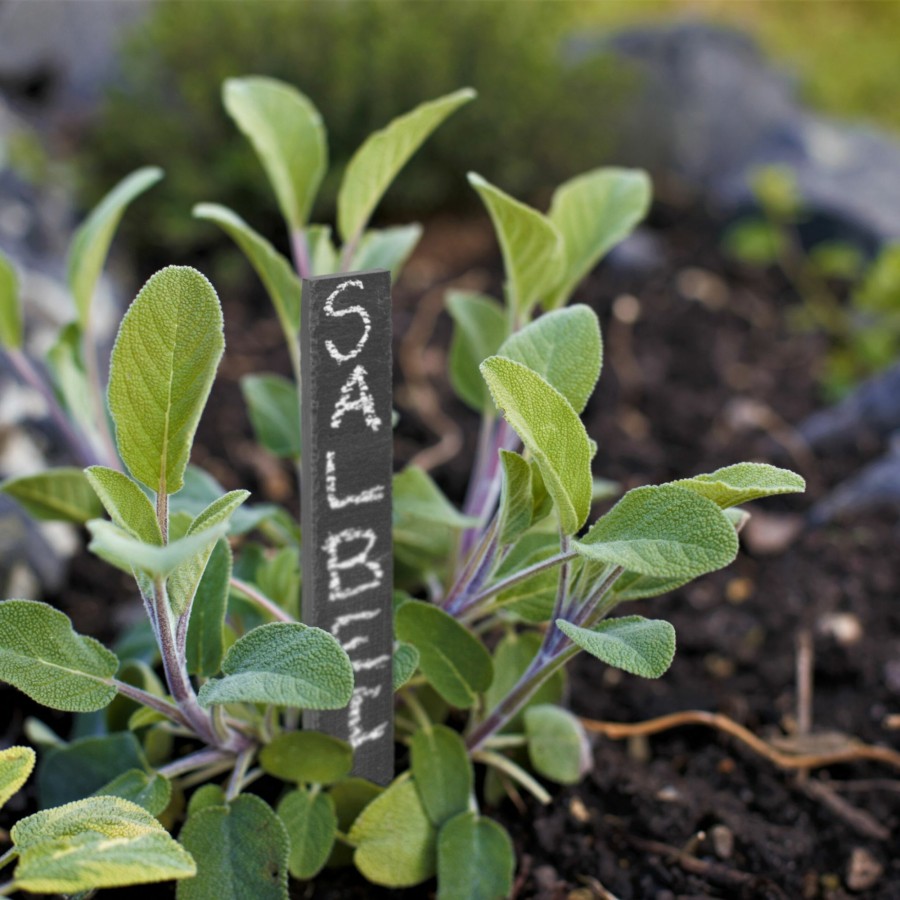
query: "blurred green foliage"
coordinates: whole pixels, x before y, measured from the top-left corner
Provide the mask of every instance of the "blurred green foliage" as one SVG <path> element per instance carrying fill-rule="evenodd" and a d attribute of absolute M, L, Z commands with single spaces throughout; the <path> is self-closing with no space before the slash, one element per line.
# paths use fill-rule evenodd
<path fill-rule="evenodd" d="M 194 202 L 215 201 L 244 210 L 250 223 L 267 235 L 280 233 L 278 210 L 262 186 L 250 148 L 237 139 L 218 102 L 218 89 L 225 78 L 250 74 L 270 75 L 296 84 L 323 112 L 329 135 L 332 166 L 314 214 L 318 220 L 332 221 L 337 180 L 351 153 L 367 134 L 422 100 L 467 84 L 478 89 L 480 100 L 440 133 L 411 166 L 405 179 L 388 193 L 382 214 L 389 218 L 416 216 L 473 202 L 464 173 L 473 168 L 517 195 L 539 200 L 558 180 L 604 162 L 613 144 L 612 124 L 618 105 L 627 99 L 629 76 L 606 59 L 568 65 L 562 44 L 582 5 L 569 3 L 364 0 L 327 2 L 172 1 L 157 5 L 124 49 L 124 76 L 109 95 L 97 128 L 86 140 L 79 166 L 87 172 L 83 194 L 85 204 L 93 203 L 111 183 L 145 159 L 163 167 L 168 177 L 146 206 L 140 227 L 123 232 L 149 264 L 185 256 L 219 237 L 189 215 Z"/>

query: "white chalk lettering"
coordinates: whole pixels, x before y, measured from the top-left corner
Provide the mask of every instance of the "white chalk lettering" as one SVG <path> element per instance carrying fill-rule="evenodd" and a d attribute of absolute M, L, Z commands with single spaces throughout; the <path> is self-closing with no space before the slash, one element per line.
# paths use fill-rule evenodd
<path fill-rule="evenodd" d="M 335 451 L 329 449 L 326 453 L 326 495 L 329 506 L 332 510 L 341 509 L 351 505 L 355 506 L 384 499 L 385 487 L 380 484 L 356 494 L 352 494 L 341 497 L 337 497 L 337 485 L 335 455 Z"/>
<path fill-rule="evenodd" d="M 365 743 L 378 740 L 384 736 L 389 723 L 383 722 L 373 729 L 366 731 L 362 731 L 362 707 L 365 699 L 375 699 L 381 694 L 381 686 L 370 688 L 359 686 L 354 689 L 348 708 L 349 738 L 350 745 L 355 749 Z"/>
<path fill-rule="evenodd" d="M 331 418 L 331 428 L 336 429 L 340 426 L 343 416 L 349 411 L 358 411 L 363 414 L 366 426 L 377 433 L 382 423 L 382 419 L 376 415 L 374 399 L 365 380 L 367 373 L 363 365 L 357 365 L 345 383 L 342 387 Z M 353 400 L 349 399 L 354 387 L 359 395 Z"/>
<path fill-rule="evenodd" d="M 337 637 L 342 630 L 353 623 L 359 621 L 370 621 L 381 614 L 381 609 L 372 609 L 344 615 L 336 617 L 330 630 L 333 636 Z"/>
<path fill-rule="evenodd" d="M 349 280 L 338 285 L 336 289 L 328 296 L 323 308 L 325 313 L 329 316 L 338 318 L 350 315 L 359 315 L 363 322 L 364 330 L 356 346 L 347 354 L 341 353 L 330 339 L 325 341 L 325 346 L 330 356 L 339 363 L 345 362 L 359 355 L 367 341 L 371 330 L 371 320 L 368 312 L 364 307 L 357 305 L 349 306 L 342 309 L 334 309 L 334 302 L 338 295 L 349 287 L 365 289 L 361 280 Z"/>
<path fill-rule="evenodd" d="M 371 529 L 349 528 L 335 534 L 329 534 L 321 547 L 327 555 L 326 566 L 329 578 L 329 601 L 345 600 L 381 585 L 384 573 L 380 563 L 367 558 L 377 540 L 376 533 Z M 371 580 L 352 587 L 342 587 L 341 573 L 360 566 L 366 567 L 372 576 Z M 363 550 L 346 559 L 339 559 L 338 550 L 341 545 L 356 541 L 365 541 L 366 545 Z"/>

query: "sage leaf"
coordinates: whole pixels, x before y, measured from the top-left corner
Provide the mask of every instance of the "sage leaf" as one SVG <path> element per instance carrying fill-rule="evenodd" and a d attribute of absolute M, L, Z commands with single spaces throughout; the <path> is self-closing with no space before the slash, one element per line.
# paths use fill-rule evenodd
<path fill-rule="evenodd" d="M 653 597 L 673 591 L 692 580 L 692 577 L 684 577 L 668 578 L 642 574 L 635 572 L 624 572 L 614 583 L 612 590 L 619 602 L 623 602 Z"/>
<path fill-rule="evenodd" d="M 348 743 L 330 735 L 312 731 L 294 731 L 280 734 L 262 749 L 259 763 L 266 772 L 282 780 L 299 784 L 311 784 L 328 785 L 339 781 L 349 775 L 353 761 L 353 751 Z"/>
<path fill-rule="evenodd" d="M 565 265 L 563 278 L 545 304 L 547 309 L 563 306 L 577 285 L 609 250 L 625 238 L 646 215 L 651 199 L 652 187 L 648 176 L 643 171 L 609 167 L 594 170 L 576 177 L 561 185 L 554 194 L 548 216 L 563 236 Z"/>
<path fill-rule="evenodd" d="M 34 768 L 36 760 L 36 754 L 31 748 L 22 746 L 14 746 L 0 751 L 0 809 L 15 794 L 19 791 L 26 782 Z"/>
<path fill-rule="evenodd" d="M 662 620 L 649 620 L 637 615 L 601 621 L 591 629 L 582 628 L 564 620 L 557 620 L 556 625 L 576 644 L 607 664 L 644 678 L 658 678 L 667 671 L 674 657 L 676 642 L 675 631 L 671 624 Z"/>
<path fill-rule="evenodd" d="M 462 625 L 441 609 L 421 601 L 409 600 L 395 613 L 395 632 L 398 639 L 415 646 L 420 655 L 419 667 L 426 679 L 445 700 L 458 708 L 467 709 L 475 703 L 477 696 L 489 687 L 493 677 L 491 658 L 483 644 Z"/>
<path fill-rule="evenodd" d="M 83 335 L 77 322 L 71 322 L 60 330 L 54 343 L 46 354 L 46 362 L 57 398 L 64 409 L 84 433 L 97 445 L 101 440 L 94 418 L 94 410 L 91 398 L 91 390 L 82 357 L 82 343 Z"/>
<path fill-rule="evenodd" d="M 532 308 L 554 288 L 562 274 L 564 249 L 561 235 L 553 223 L 537 211 L 506 194 L 475 173 L 469 173 L 468 181 L 479 194 L 489 213 L 500 244 L 507 280 L 508 302 L 520 319 L 525 319 Z"/>
<path fill-rule="evenodd" d="M 411 679 L 419 665 L 419 654 L 415 647 L 410 644 L 398 642 L 395 647 L 393 657 L 392 683 L 394 693 Z"/>
<path fill-rule="evenodd" d="M 155 818 L 139 806 L 121 798 L 106 796 L 91 798 L 37 813 L 22 820 L 11 829 L 10 835 L 19 853 L 19 861 L 14 873 L 15 888 L 36 893 L 69 894 L 98 889 L 189 878 L 195 874 L 196 868 L 190 855 L 165 830 Z"/>
<path fill-rule="evenodd" d="M 329 790 L 329 794 L 334 804 L 338 823 L 338 829 L 344 834 L 348 834 L 354 822 L 364 808 L 385 789 L 363 778 L 351 777 L 342 780 Z M 331 867 L 340 867 L 352 865 L 353 859 L 353 849 L 346 843 L 339 841 L 334 844 L 327 865 Z"/>
<path fill-rule="evenodd" d="M 579 414 L 583 411 L 600 375 L 603 350 L 600 329 L 596 314 L 587 306 L 579 304 L 571 307 L 546 313 L 508 337 L 496 352 L 500 356 L 519 362 L 540 375 L 552 386 L 564 396 Z"/>
<path fill-rule="evenodd" d="M 105 708 L 117 693 L 111 681 L 120 663 L 115 655 L 95 639 L 75 633 L 68 616 L 46 604 L 25 600 L 0 601 L 0 679 L 16 687 L 37 702 L 54 709 L 75 712 L 89 712 Z"/>
<path fill-rule="evenodd" d="M 329 632 L 297 623 L 269 623 L 253 629 L 238 640 L 228 651 L 222 663 L 222 669 L 226 677 L 205 683 L 200 690 L 199 699 L 202 706 L 236 702 L 261 703 L 310 709 L 340 709 L 349 703 L 353 687 L 353 672 L 349 657 Z"/>
<path fill-rule="evenodd" d="M 366 231 L 361 240 L 349 268 L 353 271 L 362 271 L 379 268 L 390 270 L 392 280 L 396 280 L 401 269 L 411 255 L 423 232 L 422 225 L 414 223 L 407 225 Z"/>
<path fill-rule="evenodd" d="M 223 103 L 228 113 L 253 146 L 274 190 L 282 214 L 291 231 L 302 230 L 327 167 L 327 150 L 325 129 L 318 111 L 304 95 L 290 85 L 268 77 L 228 78 L 223 87 Z"/>
<path fill-rule="evenodd" d="M 172 790 L 170 781 L 158 773 L 150 773 L 137 769 L 130 769 L 116 777 L 95 792 L 94 796 L 113 796 L 128 800 L 138 805 L 154 816 L 159 816 L 169 804 Z"/>
<path fill-rule="evenodd" d="M 734 528 L 713 501 L 676 484 L 640 487 L 628 492 L 610 511 L 599 519 L 583 538 L 572 545 L 576 551 L 590 559 L 620 566 L 629 571 L 651 576 L 690 579 L 728 565 L 737 555 L 738 541 Z"/>
<path fill-rule="evenodd" d="M 134 477 L 154 492 L 171 494 L 180 491 L 195 431 L 224 348 L 222 312 L 215 292 L 210 283 L 194 268 L 171 266 L 153 275 L 124 315 L 112 353 L 108 396 L 120 454 Z"/>
<path fill-rule="evenodd" d="M 214 806 L 227 806 L 224 788 L 217 784 L 208 783 L 200 786 L 191 794 L 187 807 L 187 818 L 189 818 L 197 813 L 202 809 Z"/>
<path fill-rule="evenodd" d="M 272 809 L 258 796 L 244 793 L 225 806 L 207 806 L 196 811 L 188 818 L 179 836 L 180 842 L 196 861 L 197 877 L 179 882 L 176 897 L 182 900 L 288 900 L 288 862 L 290 843 L 284 825 Z"/>
<path fill-rule="evenodd" d="M 334 846 L 337 829 L 337 818 L 333 802 L 329 794 L 300 790 L 293 790 L 284 796 L 278 806 L 277 812 L 285 827 L 290 840 L 290 852 L 288 866 L 291 875 L 304 881 L 312 878 L 324 867 Z"/>
<path fill-rule="evenodd" d="M 71 467 L 62 467 L 46 470 L 38 474 L 9 479 L 0 484 L 0 489 L 15 500 L 34 518 L 46 521 L 64 521 L 82 524 L 102 514 L 103 507 L 81 469 Z"/>
<path fill-rule="evenodd" d="M 277 457 L 295 459 L 301 455 L 301 428 L 298 395 L 296 385 L 282 376 L 271 374 L 247 375 L 241 379 L 240 385 L 257 441 Z"/>
<path fill-rule="evenodd" d="M 532 454 L 541 472 L 544 483 L 556 506 L 561 528 L 565 534 L 575 534 L 584 523 L 590 510 L 592 488 L 590 447 L 584 425 L 567 399 L 539 375 L 520 363 L 496 355 L 484 361 L 480 368 L 496 403 Z"/>
<path fill-rule="evenodd" d="M 532 495 L 532 470 L 530 465 L 521 455 L 501 448 L 500 455 L 502 474 L 501 496 L 499 506 L 499 522 L 498 533 L 500 546 L 507 546 L 517 541 L 531 525 L 533 512 Z"/>
<path fill-rule="evenodd" d="M 162 169 L 154 167 L 146 167 L 136 171 L 125 178 L 106 195 L 89 215 L 76 232 L 71 245 L 68 263 L 68 282 L 75 301 L 79 326 L 86 331 L 88 327 L 92 300 L 96 285 L 104 266 L 115 231 L 128 205 L 163 177 Z"/>
<path fill-rule="evenodd" d="M 500 900 L 509 896 L 512 890 L 515 867 L 514 849 L 509 835 L 499 823 L 473 812 L 463 812 L 446 823 L 440 831 L 437 850 L 438 900 Z"/>
<path fill-rule="evenodd" d="M 466 291 L 449 291 L 446 298 L 447 310 L 454 321 L 454 329 L 450 346 L 448 364 L 450 381 L 458 397 L 478 412 L 489 409 L 490 395 L 478 369 L 481 362 L 496 353 L 507 336 L 509 328 L 506 314 L 502 306 L 490 297 Z"/>
<path fill-rule="evenodd" d="M 16 349 L 21 348 L 23 339 L 23 330 L 21 304 L 19 293 L 18 279 L 15 268 L 8 257 L 0 250 L 0 345 L 6 348 Z"/>
<path fill-rule="evenodd" d="M 296 340 L 299 332 L 302 288 L 301 283 L 287 259 L 272 246 L 270 242 L 252 228 L 235 212 L 219 204 L 204 203 L 194 206 L 193 215 L 197 218 L 210 221 L 220 226 L 234 241 L 248 259 L 266 289 L 287 340 Z"/>
<path fill-rule="evenodd" d="M 803 478 L 791 471 L 760 463 L 740 463 L 719 469 L 714 472 L 672 482 L 693 491 L 711 500 L 721 508 L 725 509 L 768 496 L 801 492 L 805 490 L 805 482 Z"/>
<path fill-rule="evenodd" d="M 443 725 L 437 725 L 415 732 L 410 747 L 411 761 L 410 766 L 415 784 L 424 808 L 431 822 L 438 827 L 449 819 L 468 808 L 470 796 L 473 790 L 474 775 L 465 744 L 457 732 Z"/>
<path fill-rule="evenodd" d="M 195 593 L 189 621 L 186 648 L 186 660 L 189 674 L 209 678 L 219 673 L 225 650 L 225 621 L 232 566 L 232 554 L 227 540 L 221 537 L 214 546 Z"/>
<path fill-rule="evenodd" d="M 395 888 L 416 886 L 435 874 L 436 832 L 425 811 L 414 783 L 408 779 L 394 782 L 363 809 L 350 830 L 349 841 L 356 846 L 353 858 L 356 867 L 369 881 L 382 886 Z"/>
<path fill-rule="evenodd" d="M 475 92 L 470 89 L 463 89 L 420 105 L 410 112 L 395 119 L 384 128 L 371 134 L 354 154 L 347 166 L 338 194 L 337 225 L 342 239 L 348 243 L 358 238 L 364 230 L 372 213 L 391 183 L 410 158 L 435 129 L 454 111 L 475 97 Z"/>
<path fill-rule="evenodd" d="M 524 713 L 525 730 L 528 741 L 529 758 L 535 771 L 546 778 L 561 784 L 576 784 L 591 766 L 590 746 L 586 732 L 577 717 L 559 706 L 548 704 L 531 705 Z"/>
<path fill-rule="evenodd" d="M 305 235 L 310 263 L 310 268 L 313 275 L 333 274 L 339 270 L 339 256 L 331 238 L 331 227 L 324 225 L 309 225 L 305 231 Z"/>
<path fill-rule="evenodd" d="M 155 508 L 147 496 L 137 483 L 123 473 L 113 469 L 101 466 L 92 466 L 84 471 L 90 485 L 114 523 L 144 543 L 159 545 L 163 544 L 162 536 Z"/>

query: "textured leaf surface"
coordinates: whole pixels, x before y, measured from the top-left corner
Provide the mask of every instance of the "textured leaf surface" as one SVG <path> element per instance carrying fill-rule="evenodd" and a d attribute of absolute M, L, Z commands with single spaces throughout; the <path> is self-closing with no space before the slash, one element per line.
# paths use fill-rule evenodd
<path fill-rule="evenodd" d="M 278 458 L 298 458 L 301 452 L 301 428 L 297 388 L 289 379 L 273 374 L 247 375 L 240 380 L 241 389 L 257 441 Z"/>
<path fill-rule="evenodd" d="M 440 695 L 451 704 L 464 709 L 472 706 L 480 693 L 488 689 L 493 677 L 491 658 L 483 644 L 463 626 L 443 610 L 424 602 L 411 600 L 401 606 L 395 617 L 395 629 L 398 639 L 415 646 L 420 655 L 419 666 L 426 678 Z"/>
<path fill-rule="evenodd" d="M 223 100 L 226 110 L 253 146 L 269 178 L 282 213 L 291 230 L 301 230 L 327 167 L 326 133 L 319 112 L 304 95 L 289 85 L 271 78 L 253 76 L 227 79 L 223 88 Z"/>
<path fill-rule="evenodd" d="M 399 642 L 395 648 L 393 656 L 392 683 L 395 692 L 412 678 L 419 664 L 419 654 L 415 647 L 410 644 Z"/>
<path fill-rule="evenodd" d="M 210 806 L 200 809 L 190 816 L 179 835 L 181 844 L 192 854 L 197 866 L 197 877 L 178 883 L 177 900 L 287 900 L 289 841 L 284 825 L 272 809 L 260 798 L 251 794 L 243 794 L 226 806 Z"/>
<path fill-rule="evenodd" d="M 163 177 L 162 169 L 147 167 L 138 170 L 126 177 L 104 197 L 78 229 L 72 242 L 68 264 L 68 282 L 75 300 L 79 323 L 84 330 L 89 322 L 91 302 L 116 229 L 127 206 L 137 197 L 148 189 Z"/>
<path fill-rule="evenodd" d="M 253 629 L 231 646 L 223 661 L 222 668 L 227 677 L 207 682 L 200 690 L 199 698 L 202 705 L 237 702 L 263 703 L 312 709 L 339 709 L 349 704 L 353 686 L 353 670 L 346 653 L 329 633 L 297 623 L 270 623 Z"/>
<path fill-rule="evenodd" d="M 14 746 L 4 750 L 0 750 L 0 809 L 15 794 L 22 788 L 33 770 L 36 760 L 36 754 L 31 748 L 20 746 Z"/>
<path fill-rule="evenodd" d="M 710 499 L 721 508 L 728 508 L 765 497 L 782 494 L 802 492 L 806 486 L 803 478 L 791 471 L 765 464 L 753 463 L 739 463 L 718 470 L 714 472 L 676 481 L 674 484 L 684 487 Z"/>
<path fill-rule="evenodd" d="M 205 203 L 194 206 L 193 213 L 195 217 L 213 222 L 221 227 L 235 242 L 250 262 L 264 286 L 276 311 L 283 330 L 288 339 L 295 339 L 299 331 L 302 288 L 301 283 L 287 259 L 281 254 L 261 235 L 253 229 L 239 216 L 228 208 L 215 204 Z"/>
<path fill-rule="evenodd" d="M 114 523 L 141 541 L 151 544 L 162 545 L 162 537 L 155 509 L 148 497 L 138 485 L 125 474 L 113 469 L 101 466 L 93 466 L 84 471 L 90 485 Z"/>
<path fill-rule="evenodd" d="M 420 239 L 423 229 L 419 223 L 367 231 L 362 238 L 349 268 L 353 271 L 364 271 L 376 268 L 383 268 L 390 271 L 394 281 Z"/>
<path fill-rule="evenodd" d="M 337 828 L 337 819 L 333 802 L 330 796 L 320 792 L 316 793 L 300 790 L 294 790 L 287 794 L 279 804 L 277 812 L 285 826 L 290 839 L 289 871 L 296 879 L 307 880 L 313 878 L 323 867 L 327 861 L 334 845 Z"/>
<path fill-rule="evenodd" d="M 21 348 L 23 332 L 21 306 L 19 294 L 18 280 L 14 266 L 7 256 L 0 251 L 0 345 L 10 348 Z"/>
<path fill-rule="evenodd" d="M 487 409 L 490 402 L 490 395 L 478 369 L 483 360 L 495 354 L 507 336 L 509 328 L 506 314 L 502 306 L 490 297 L 463 291 L 449 291 L 446 298 L 447 310 L 454 321 L 454 329 L 450 347 L 448 364 L 451 383 L 457 395 L 467 404 L 478 412 Z"/>
<path fill-rule="evenodd" d="M 576 784 L 591 766 L 590 747 L 586 733 L 578 718 L 559 706 L 547 704 L 531 706 L 524 714 L 525 730 L 528 741 L 529 760 L 537 773 L 560 784 Z"/>
<path fill-rule="evenodd" d="M 470 795 L 473 789 L 474 775 L 465 744 L 457 732 L 443 725 L 436 725 L 431 728 L 419 730 L 413 737 L 410 749 L 412 775 L 421 800 L 431 822 L 438 827 L 449 819 L 468 808 Z"/>
<path fill-rule="evenodd" d="M 438 900 L 501 900 L 511 894 L 515 867 L 515 858 L 512 842 L 507 832 L 499 823 L 473 812 L 464 812 L 447 822 L 440 832 L 438 842 Z"/>
<path fill-rule="evenodd" d="M 535 304 L 550 292 L 557 283 L 563 271 L 563 240 L 555 225 L 546 217 L 492 185 L 475 173 L 469 173 L 468 180 L 479 194 L 491 217 L 500 245 L 508 284 L 509 304 L 517 310 L 520 316 L 525 317 Z"/>
<path fill-rule="evenodd" d="M 295 731 L 281 734 L 263 748 L 260 754 L 260 764 L 266 772 L 285 781 L 326 785 L 339 781 L 351 772 L 354 752 L 348 743 L 330 735 L 312 731 Z"/>
<path fill-rule="evenodd" d="M 621 566 L 628 571 L 658 577 L 690 579 L 728 565 L 736 557 L 738 542 L 734 528 L 713 502 L 683 487 L 671 485 L 641 487 L 630 491 L 605 515 L 598 520 L 581 541 L 573 542 L 573 548 L 588 558 Z"/>
<path fill-rule="evenodd" d="M 508 337 L 497 351 L 497 355 L 519 362 L 536 372 L 565 397 L 578 414 L 583 411 L 600 375 L 603 349 L 599 325 L 596 314 L 587 306 L 578 304 L 566 309 L 546 313 Z"/>
<path fill-rule="evenodd" d="M 355 844 L 354 864 L 370 882 L 387 887 L 408 887 L 422 883 L 435 873 L 436 832 L 427 816 L 414 783 L 410 779 L 393 783 L 364 809 L 353 824 L 349 836 L 351 843 Z"/>
<path fill-rule="evenodd" d="M 221 537 L 215 544 L 196 591 L 190 615 L 186 647 L 187 664 L 189 673 L 209 678 L 219 672 L 225 651 L 225 620 L 232 567 L 232 554 L 227 540 Z"/>
<path fill-rule="evenodd" d="M 567 534 L 574 534 L 583 524 L 589 514 L 592 490 L 590 445 L 583 425 L 569 401 L 539 375 L 520 363 L 495 355 L 482 363 L 481 370 L 496 403 L 532 454 L 541 472 L 546 489 L 553 499 L 557 509 L 562 530 Z"/>
<path fill-rule="evenodd" d="M 612 666 L 645 678 L 658 678 L 669 668 L 674 657 L 676 642 L 675 631 L 670 623 L 660 620 L 649 620 L 639 616 L 630 616 L 602 621 L 591 629 L 581 628 L 563 620 L 557 620 L 557 626 L 576 644 L 594 656 Z"/>
<path fill-rule="evenodd" d="M 199 272 L 188 267 L 169 266 L 152 276 L 125 313 L 113 350 L 110 364 L 109 407 L 115 423 L 119 451 L 131 474 L 154 492 L 174 493 L 180 490 L 196 428 L 207 399 L 224 346 L 222 312 L 214 288 Z"/>
<path fill-rule="evenodd" d="M 40 473 L 8 480 L 0 484 L 0 489 L 21 504 L 30 515 L 39 520 L 64 521 L 81 524 L 103 513 L 103 507 L 81 469 L 69 467 L 44 470 Z"/>
<path fill-rule="evenodd" d="M 577 285 L 609 250 L 625 238 L 646 215 L 651 199 L 652 187 L 648 176 L 642 171 L 609 167 L 598 169 L 576 177 L 560 186 L 554 195 L 548 215 L 562 234 L 565 248 L 565 274 L 548 303 L 548 308 L 564 305 Z"/>
<path fill-rule="evenodd" d="M 329 792 L 335 807 L 338 823 L 338 829 L 344 834 L 348 834 L 353 824 L 360 813 L 373 799 L 383 792 L 384 788 L 362 778 L 352 777 L 343 780 L 331 788 Z M 331 867 L 341 867 L 353 865 L 353 848 L 339 840 L 334 845 L 327 864 Z"/>
<path fill-rule="evenodd" d="M 171 796 L 171 784 L 168 779 L 157 773 L 150 773 L 137 769 L 130 769 L 113 779 L 95 792 L 95 796 L 113 796 L 131 801 L 149 812 L 152 816 L 159 816 L 168 806 Z"/>
<path fill-rule="evenodd" d="M 67 616 L 46 604 L 24 600 L 10 600 L 0 603 L 0 679 L 16 687 L 37 702 L 54 709 L 76 712 L 88 712 L 104 708 L 117 693 L 110 681 L 120 665 L 116 656 L 95 639 L 75 633 Z"/>
<path fill-rule="evenodd" d="M 94 419 L 94 410 L 89 385 L 82 358 L 82 333 L 77 322 L 71 322 L 60 330 L 54 343 L 48 351 L 45 360 L 53 381 L 55 392 L 63 407 L 74 421 L 78 424 L 84 434 L 92 439 L 97 446 L 101 441 Z"/>
<path fill-rule="evenodd" d="M 339 234 L 346 243 L 362 233 L 373 211 L 391 183 L 410 158 L 435 129 L 454 111 L 474 98 L 475 94 L 471 89 L 464 89 L 420 105 L 410 112 L 395 119 L 384 128 L 371 134 L 353 156 L 347 166 L 339 192 L 337 218 Z"/>
<path fill-rule="evenodd" d="M 500 455 L 502 474 L 502 483 L 499 510 L 499 525 L 498 532 L 500 545 L 505 546 L 513 543 L 531 526 L 533 510 L 532 483 L 532 470 L 530 465 L 521 455 L 501 448 Z"/>

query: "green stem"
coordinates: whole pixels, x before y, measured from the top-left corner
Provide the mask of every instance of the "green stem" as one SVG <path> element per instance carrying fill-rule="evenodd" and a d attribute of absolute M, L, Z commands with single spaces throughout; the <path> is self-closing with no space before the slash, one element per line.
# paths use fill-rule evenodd
<path fill-rule="evenodd" d="M 433 723 L 424 708 L 419 702 L 413 693 L 408 690 L 403 690 L 402 697 L 404 702 L 414 717 L 419 726 L 424 730 L 429 730 L 433 727 Z"/>
<path fill-rule="evenodd" d="M 19 850 L 13 846 L 0 856 L 0 870 L 15 860 L 18 856 Z"/>
<path fill-rule="evenodd" d="M 242 751 L 238 757 L 231 775 L 226 792 L 226 800 L 234 800 L 239 794 L 244 784 L 244 780 L 254 755 L 256 751 L 256 747 L 251 746 Z"/>
<path fill-rule="evenodd" d="M 526 771 L 507 757 L 487 750 L 480 750 L 472 754 L 474 760 L 493 767 L 506 774 L 531 793 L 541 804 L 546 805 L 550 803 L 552 798 L 543 786 Z"/>
<path fill-rule="evenodd" d="M 157 770 L 159 774 L 167 778 L 171 778 L 224 761 L 230 758 L 230 755 L 217 750 L 206 749 L 188 755 L 171 762 Z"/>
<path fill-rule="evenodd" d="M 15 882 L 10 881 L 0 885 L 0 896 L 9 896 L 16 888 Z"/>
<path fill-rule="evenodd" d="M 527 745 L 527 736 L 519 734 L 512 735 L 495 735 L 484 742 L 483 746 L 487 749 L 494 750 L 514 748 L 522 747 Z"/>
<path fill-rule="evenodd" d="M 294 624 L 296 620 L 283 610 L 269 598 L 252 585 L 233 576 L 230 580 L 230 586 L 249 599 L 261 609 L 279 621 Z"/>

